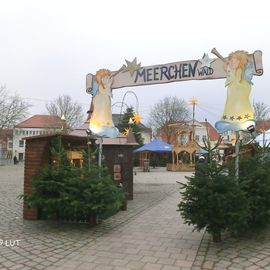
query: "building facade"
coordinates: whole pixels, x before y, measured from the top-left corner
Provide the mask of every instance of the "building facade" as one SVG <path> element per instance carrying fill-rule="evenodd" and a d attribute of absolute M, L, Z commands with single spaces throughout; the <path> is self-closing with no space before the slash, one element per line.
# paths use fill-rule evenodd
<path fill-rule="evenodd" d="M 197 143 L 202 144 L 204 139 L 207 139 L 208 135 L 211 142 L 215 142 L 218 140 L 219 136 L 217 132 L 213 126 L 208 122 L 200 122 L 196 120 L 194 122 L 192 120 L 188 121 L 184 121 L 172 123 L 170 126 L 171 132 L 172 130 L 172 135 L 169 142 L 166 133 L 164 132 L 162 128 L 160 128 L 157 132 L 157 136 L 160 140 L 176 145 L 185 145 L 190 142 L 193 141 L 193 137 L 194 135 L 194 139 Z"/>
<path fill-rule="evenodd" d="M 23 161 L 25 158 L 25 139 L 23 138 L 41 135 L 52 134 L 60 131 L 64 129 L 65 123 L 60 117 L 52 115 L 35 115 L 16 125 L 13 130 L 13 146 L 12 153 L 13 157 L 16 157 L 19 161 Z"/>
<path fill-rule="evenodd" d="M 167 164 L 167 170 L 178 171 L 193 171 L 195 166 L 196 153 L 200 153 L 205 141 L 210 140 L 211 144 L 217 142 L 219 138 L 219 136 L 217 132 L 211 124 L 207 122 L 201 122 L 194 120 L 189 121 L 183 121 L 172 123 L 164 128 L 166 129 L 159 128 L 158 133 L 158 137 L 163 141 L 168 142 L 173 145 L 172 150 L 172 163 Z"/>

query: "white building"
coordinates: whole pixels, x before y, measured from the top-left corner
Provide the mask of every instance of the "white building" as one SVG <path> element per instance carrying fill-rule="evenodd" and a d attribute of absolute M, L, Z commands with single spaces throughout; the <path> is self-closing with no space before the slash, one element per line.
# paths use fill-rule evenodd
<path fill-rule="evenodd" d="M 217 132 L 213 126 L 208 122 L 208 123 L 204 122 L 200 122 L 196 120 L 195 119 L 194 122 L 191 120 L 187 121 L 183 121 L 177 122 L 170 124 L 171 132 L 172 133 L 171 137 L 171 141 L 169 141 L 166 134 L 162 128 L 158 129 L 157 136 L 160 140 L 177 145 L 184 145 L 192 141 L 193 139 L 193 130 L 194 132 L 194 140 L 203 146 L 203 142 L 204 138 L 206 140 L 208 135 L 211 142 L 215 142 L 218 140 L 219 136 Z"/>
<path fill-rule="evenodd" d="M 35 115 L 16 125 L 13 130 L 13 157 L 16 156 L 20 160 L 24 160 L 25 152 L 25 140 L 22 138 L 28 137 L 48 134 L 57 132 L 61 131 L 64 127 L 65 123 L 61 119 L 60 117 L 52 115 Z"/>

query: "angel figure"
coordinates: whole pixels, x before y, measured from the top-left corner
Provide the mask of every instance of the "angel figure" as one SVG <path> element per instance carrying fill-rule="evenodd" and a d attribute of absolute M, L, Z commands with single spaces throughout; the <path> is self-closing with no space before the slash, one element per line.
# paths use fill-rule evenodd
<path fill-rule="evenodd" d="M 253 64 L 249 57 L 247 52 L 240 50 L 231 53 L 226 61 L 225 66 L 227 73 L 227 78 L 225 84 L 227 88 L 227 97 L 224 112 L 221 120 L 215 123 L 215 126 L 219 133 L 225 132 L 229 130 L 236 131 L 246 131 L 248 127 L 255 127 L 254 115 L 252 106 L 249 99 L 252 83 L 251 81 L 252 77 Z"/>
<path fill-rule="evenodd" d="M 90 121 L 89 127 L 91 131 L 95 134 L 99 136 L 105 136 L 113 138 L 117 136 L 119 132 L 115 126 L 112 120 L 111 106 L 111 102 L 112 92 L 111 87 L 113 80 L 112 76 L 110 71 L 106 69 L 101 69 L 96 72 L 95 79 L 93 82 L 92 91 L 93 112 L 91 116 Z"/>

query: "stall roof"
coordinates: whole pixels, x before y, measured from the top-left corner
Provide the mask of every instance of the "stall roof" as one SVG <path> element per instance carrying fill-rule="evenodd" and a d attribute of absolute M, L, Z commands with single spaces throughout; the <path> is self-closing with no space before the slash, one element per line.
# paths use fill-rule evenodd
<path fill-rule="evenodd" d="M 146 144 L 139 148 L 133 151 L 134 153 L 139 152 L 147 151 L 156 152 L 171 152 L 172 150 L 172 145 L 164 142 L 157 139 L 154 140 L 150 142 L 151 143 Z"/>
<path fill-rule="evenodd" d="M 103 145 L 133 145 L 135 146 L 139 144 L 135 141 L 134 135 L 133 137 L 133 132 L 130 132 L 128 136 L 128 137 L 120 133 L 119 134 L 116 138 L 112 138 L 104 137 L 103 140 Z M 82 124 L 82 125 L 71 132 L 70 135 L 72 135 L 80 137 L 86 137 L 86 131 L 89 127 L 89 124 L 87 123 Z M 99 138 L 94 135 L 90 136 L 96 139 Z M 95 142 L 99 143 L 98 140 Z"/>

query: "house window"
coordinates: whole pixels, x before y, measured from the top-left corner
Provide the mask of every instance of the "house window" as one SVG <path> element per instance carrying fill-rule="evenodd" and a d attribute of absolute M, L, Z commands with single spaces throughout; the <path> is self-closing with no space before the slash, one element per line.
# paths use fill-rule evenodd
<path fill-rule="evenodd" d="M 26 131 L 26 135 L 28 135 L 28 131 Z"/>
<path fill-rule="evenodd" d="M 203 140 L 207 140 L 207 136 L 205 135 L 203 135 Z"/>
<path fill-rule="evenodd" d="M 33 135 L 35 135 L 35 131 L 33 131 Z"/>
<path fill-rule="evenodd" d="M 198 141 L 200 140 L 200 136 L 199 135 L 195 135 L 195 141 L 199 142 Z"/>
<path fill-rule="evenodd" d="M 25 135 L 25 131 L 23 129 L 22 134 Z"/>
<path fill-rule="evenodd" d="M 19 161 L 23 161 L 24 155 L 23 153 L 19 153 Z"/>
<path fill-rule="evenodd" d="M 9 142 L 8 147 L 8 148 L 12 148 L 13 147 L 13 143 L 11 142 Z"/>
<path fill-rule="evenodd" d="M 24 147 L 24 140 L 19 140 L 19 147 Z"/>
<path fill-rule="evenodd" d="M 15 134 L 18 135 L 19 135 L 19 130 L 15 130 Z"/>
<path fill-rule="evenodd" d="M 32 131 L 30 129 L 29 134 L 30 135 L 32 135 Z"/>
<path fill-rule="evenodd" d="M 184 131 L 183 134 L 182 132 L 178 138 L 178 141 L 180 145 L 186 145 L 188 142 L 188 136 Z"/>

